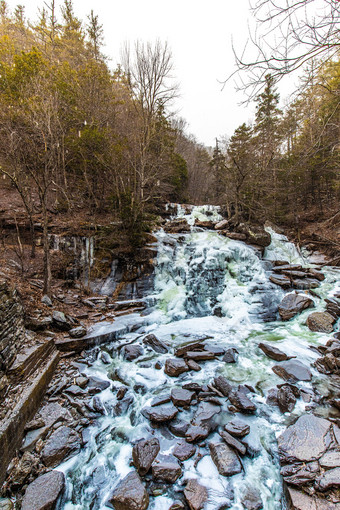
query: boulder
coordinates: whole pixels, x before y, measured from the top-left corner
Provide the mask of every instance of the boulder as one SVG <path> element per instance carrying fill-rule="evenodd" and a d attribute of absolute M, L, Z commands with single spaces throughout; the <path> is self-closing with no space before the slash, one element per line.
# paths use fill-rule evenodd
<path fill-rule="evenodd" d="M 280 458 L 282 463 L 301 462 L 309 462 L 320 458 L 328 448 L 330 444 L 330 435 L 331 423 L 327 420 L 315 416 L 311 414 L 304 414 L 292 425 L 285 430 L 278 438 L 278 445 Z"/>
<path fill-rule="evenodd" d="M 89 379 L 88 385 L 86 389 L 87 392 L 92 395 L 93 394 L 99 393 L 104 390 L 108 388 L 110 386 L 110 382 L 106 380 L 104 380 L 94 376 L 90 376 Z"/>
<path fill-rule="evenodd" d="M 278 308 L 279 313 L 282 320 L 286 321 L 290 319 L 299 313 L 306 309 L 314 306 L 313 300 L 304 294 L 298 293 L 293 293 L 291 294 L 287 294 L 283 299 L 280 304 Z"/>
<path fill-rule="evenodd" d="M 225 363 L 235 363 L 237 362 L 238 354 L 239 354 L 237 349 L 233 347 L 227 349 L 222 359 Z"/>
<path fill-rule="evenodd" d="M 201 370 L 202 368 L 197 362 L 192 359 L 188 359 L 187 361 L 187 365 L 190 370 L 197 371 L 197 372 Z"/>
<path fill-rule="evenodd" d="M 319 459 L 319 463 L 321 467 L 328 469 L 333 468 L 340 468 L 340 451 L 338 450 L 329 450 Z"/>
<path fill-rule="evenodd" d="M 52 325 L 57 329 L 61 331 L 70 331 L 72 327 L 72 323 L 68 320 L 63 312 L 59 311 L 53 311 L 52 316 Z"/>
<path fill-rule="evenodd" d="M 307 320 L 307 324 L 308 328 L 312 331 L 327 333 L 331 333 L 333 330 L 333 325 L 335 321 L 334 317 L 327 312 L 313 312 L 308 316 Z"/>
<path fill-rule="evenodd" d="M 233 449 L 230 448 L 227 444 L 223 443 L 213 443 L 209 443 L 209 447 L 212 459 L 215 464 L 217 468 L 219 473 L 224 476 L 231 476 L 241 472 L 242 470 L 242 466 L 238 456 Z"/>
<path fill-rule="evenodd" d="M 226 378 L 222 376 L 217 376 L 219 377 L 214 378 L 214 384 L 217 389 L 225 396 L 228 397 L 230 393 L 232 390 L 232 386 Z"/>
<path fill-rule="evenodd" d="M 237 389 L 235 388 L 230 392 L 228 397 L 232 405 L 233 405 L 241 412 L 247 414 L 252 414 L 256 412 L 257 407 L 254 402 L 249 399 L 247 395 L 250 391 L 247 387 L 243 385 L 239 385 Z"/>
<path fill-rule="evenodd" d="M 143 415 L 150 419 L 150 421 L 157 423 L 161 423 L 169 421 L 173 419 L 178 413 L 178 409 L 172 404 L 167 404 L 161 405 L 154 407 L 148 407 L 143 409 L 142 412 Z"/>
<path fill-rule="evenodd" d="M 80 338 L 86 335 L 87 331 L 87 329 L 83 326 L 79 326 L 69 330 L 69 335 L 73 338 Z"/>
<path fill-rule="evenodd" d="M 326 491 L 333 488 L 339 488 L 340 486 L 340 467 L 335 467 L 337 468 L 330 469 L 322 473 L 320 477 L 316 479 L 316 488 L 321 491 Z M 339 455 L 340 457 L 340 452 Z"/>
<path fill-rule="evenodd" d="M 150 334 L 145 337 L 144 337 L 143 341 L 144 345 L 146 345 L 150 347 L 156 352 L 162 354 L 164 354 L 168 352 L 168 348 L 166 344 L 165 344 L 161 341 L 154 335 Z"/>
<path fill-rule="evenodd" d="M 137 359 L 144 354 L 144 351 L 141 345 L 136 344 L 134 345 L 125 345 L 122 349 L 123 358 L 128 361 L 132 361 L 136 359 Z"/>
<path fill-rule="evenodd" d="M 195 395 L 195 392 L 180 388 L 175 388 L 171 390 L 171 398 L 174 405 L 179 406 L 189 406 L 192 400 Z"/>
<path fill-rule="evenodd" d="M 265 354 L 268 357 L 277 361 L 282 361 L 290 359 L 290 357 L 286 355 L 283 351 L 279 350 L 278 348 L 268 344 L 263 343 L 259 343 L 258 346 Z"/>
<path fill-rule="evenodd" d="M 241 420 L 237 419 L 233 419 L 224 426 L 225 430 L 230 434 L 236 437 L 240 437 L 241 438 L 246 436 L 250 431 L 250 426 L 246 423 Z"/>
<path fill-rule="evenodd" d="M 165 363 L 165 365 L 164 372 L 168 375 L 172 377 L 176 377 L 183 373 L 188 371 L 189 369 L 186 363 L 183 359 L 172 358 L 168 358 Z"/>
<path fill-rule="evenodd" d="M 215 419 L 217 414 L 221 413 L 221 406 L 208 402 L 200 402 L 192 420 L 192 425 L 197 426 L 204 427 L 208 429 L 208 430 L 212 430 L 216 427 L 216 423 Z"/>
<path fill-rule="evenodd" d="M 49 437 L 45 444 L 41 453 L 42 460 L 47 467 L 55 467 L 62 461 L 79 451 L 81 444 L 80 436 L 77 432 L 66 426 L 61 426 Z"/>
<path fill-rule="evenodd" d="M 37 414 L 37 418 L 42 420 L 46 426 L 50 427 L 56 423 L 65 420 L 71 420 L 72 417 L 69 411 L 56 402 L 52 402 L 43 406 Z"/>
<path fill-rule="evenodd" d="M 169 394 L 165 394 L 154 398 L 151 403 L 151 407 L 155 407 L 163 404 L 171 402 L 171 395 Z"/>
<path fill-rule="evenodd" d="M 207 438 L 210 432 L 209 428 L 205 427 L 206 426 L 189 425 L 186 431 L 185 436 L 186 440 L 191 443 L 201 441 Z"/>
<path fill-rule="evenodd" d="M 287 381 L 294 381 L 292 382 L 301 381 L 309 381 L 313 378 L 310 369 L 305 365 L 297 360 L 290 360 L 288 361 L 284 361 L 278 365 L 273 366 L 272 369 L 277 375 Z"/>
<path fill-rule="evenodd" d="M 290 278 L 285 275 L 279 274 L 272 274 L 269 278 L 269 280 L 273 283 L 282 287 L 283 288 L 288 288 L 292 286 L 292 282 L 291 282 Z"/>
<path fill-rule="evenodd" d="M 170 423 L 169 428 L 173 435 L 180 437 L 185 437 L 185 435 L 190 425 L 189 423 L 185 421 L 180 419 L 175 419 L 177 420 L 174 420 Z"/>
<path fill-rule="evenodd" d="M 56 504 L 59 497 L 64 488 L 65 480 L 64 474 L 61 472 L 55 471 L 51 471 L 40 476 L 28 485 L 22 503 L 21 510 L 52 510 L 56 508 Z"/>
<path fill-rule="evenodd" d="M 149 503 L 149 496 L 138 474 L 134 471 L 128 474 L 123 480 L 121 480 L 110 498 L 109 502 L 114 506 L 115 510 L 147 510 Z"/>
<path fill-rule="evenodd" d="M 263 505 L 260 491 L 255 487 L 247 487 L 247 488 L 242 498 L 242 503 L 245 510 L 261 510 L 263 507 Z"/>
<path fill-rule="evenodd" d="M 133 462 L 138 471 L 141 476 L 144 476 L 149 470 L 153 462 L 157 456 L 160 450 L 160 446 L 158 438 L 149 438 L 151 439 L 142 440 L 133 446 L 132 453 Z"/>
<path fill-rule="evenodd" d="M 208 493 L 207 488 L 203 486 L 195 479 L 190 479 L 187 484 L 184 490 L 184 495 L 187 502 L 189 506 L 190 510 L 203 510 L 205 506 L 206 502 L 208 498 Z"/>
<path fill-rule="evenodd" d="M 295 406 L 296 402 L 296 398 L 290 386 L 285 385 L 280 388 L 279 389 L 277 395 L 277 400 L 281 413 L 292 412 Z"/>
<path fill-rule="evenodd" d="M 182 440 L 177 443 L 172 453 L 177 458 L 181 461 L 182 461 L 186 460 L 190 458 L 194 455 L 196 451 L 196 447 L 191 444 L 189 444 L 184 440 Z"/>
<path fill-rule="evenodd" d="M 262 247 L 266 247 L 270 245 L 271 241 L 271 235 L 262 227 L 256 225 L 252 225 L 241 223 L 237 228 L 238 231 L 246 235 L 246 239 L 247 243 L 254 244 Z"/>
<path fill-rule="evenodd" d="M 316 496 L 310 496 L 304 492 L 302 492 L 291 487 L 287 488 L 291 506 L 289 507 L 293 510 L 340 510 L 340 505 L 331 503 L 329 501 L 320 498 Z"/>
<path fill-rule="evenodd" d="M 229 433 L 225 431 L 220 431 L 219 433 L 222 438 L 226 443 L 227 444 L 235 450 L 242 455 L 246 455 L 246 447 Z"/>
<path fill-rule="evenodd" d="M 182 475 L 182 470 L 179 464 L 177 459 L 173 456 L 159 455 L 152 465 L 152 475 L 154 480 L 158 480 L 163 481 L 169 483 L 175 483 L 178 478 Z"/>

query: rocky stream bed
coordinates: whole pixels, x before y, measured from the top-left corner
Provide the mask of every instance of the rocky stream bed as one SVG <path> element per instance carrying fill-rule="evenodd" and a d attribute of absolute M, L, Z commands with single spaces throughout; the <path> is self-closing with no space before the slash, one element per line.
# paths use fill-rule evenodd
<path fill-rule="evenodd" d="M 156 235 L 154 270 L 149 291 L 141 297 L 115 304 L 127 314 L 95 325 L 85 336 L 85 329 L 56 342 L 62 356 L 38 412 L 26 426 L 23 442 L 9 466 L 0 501 L 0 509 L 38 510 L 59 508 L 65 510 L 183 510 L 261 510 L 328 510 L 340 508 L 340 292 L 339 269 L 315 265 L 282 236 L 269 229 L 257 233 L 244 228 L 231 232 L 216 208 L 179 208 Z"/>

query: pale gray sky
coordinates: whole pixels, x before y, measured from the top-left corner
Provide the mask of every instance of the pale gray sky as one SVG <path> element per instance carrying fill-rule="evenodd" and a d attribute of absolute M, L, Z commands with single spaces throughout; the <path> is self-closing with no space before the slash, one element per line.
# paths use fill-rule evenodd
<path fill-rule="evenodd" d="M 196 136 L 199 141 L 207 145 L 213 145 L 215 137 L 230 135 L 241 123 L 250 121 L 253 117 L 254 106 L 237 106 L 244 98 L 241 92 L 236 94 L 233 83 L 229 83 L 221 90 L 222 86 L 218 81 L 226 78 L 235 67 L 231 44 L 231 38 L 240 49 L 247 39 L 250 17 L 248 0 L 238 0 L 234 2 L 222 0 L 174 0 L 167 2 L 160 0 L 73 0 L 76 15 L 84 20 L 92 8 L 99 15 L 100 21 L 103 25 L 106 45 L 104 51 L 111 59 L 112 68 L 119 61 L 121 46 L 126 40 L 132 43 L 137 39 L 152 41 L 158 38 L 168 42 L 172 51 L 176 78 L 180 86 L 180 97 L 177 101 L 176 108 L 181 116 L 189 123 L 188 131 Z M 43 6 L 43 0 L 8 0 L 9 7 L 13 9 L 18 2 L 26 6 L 26 15 L 31 19 L 35 19 L 38 8 Z M 58 5 L 62 5 L 62 0 L 57 0 Z"/>

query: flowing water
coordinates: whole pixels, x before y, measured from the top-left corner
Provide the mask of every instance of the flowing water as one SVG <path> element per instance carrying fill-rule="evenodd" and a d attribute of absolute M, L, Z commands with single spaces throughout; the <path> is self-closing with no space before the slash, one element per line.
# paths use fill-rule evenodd
<path fill-rule="evenodd" d="M 278 259 L 308 264 L 308 259 L 304 257 L 283 237 L 271 230 L 272 242 L 261 258 L 259 251 L 241 242 L 233 241 L 214 232 L 194 228 L 188 234 L 167 234 L 162 231 L 157 232 L 158 247 L 153 294 L 146 297 L 151 306 L 142 317 L 136 314 L 122 320 L 136 326 L 122 338 L 110 345 L 103 347 L 111 356 L 111 364 L 102 364 L 99 347 L 93 351 L 94 363 L 83 371 L 89 376 L 94 375 L 110 382 L 110 387 L 98 394 L 107 413 L 86 430 L 86 445 L 79 454 L 57 468 L 66 474 L 67 482 L 61 508 L 65 510 L 108 509 L 107 502 L 116 484 L 131 470 L 131 454 L 133 444 L 140 439 L 154 435 L 159 439 L 162 453 L 170 454 L 178 439 L 171 434 L 165 426 L 153 429 L 141 411 L 153 398 L 187 382 L 208 383 L 219 374 L 236 384 L 250 384 L 257 390 L 252 397 L 258 408 L 256 415 L 236 415 L 250 424 L 251 431 L 248 442 L 253 456 L 243 457 L 243 472 L 230 478 L 221 476 L 211 459 L 208 448 L 197 448 L 202 457 L 199 461 L 196 455 L 183 463 L 183 476 L 173 485 L 155 484 L 148 487 L 151 494 L 149 508 L 153 510 L 168 510 L 174 500 L 178 498 L 188 479 L 195 478 L 208 489 L 209 498 L 205 510 L 226 509 L 243 510 L 242 496 L 249 485 L 260 489 L 264 510 L 285 509 L 276 444 L 276 438 L 308 405 L 299 399 L 293 412 L 284 414 L 266 404 L 267 391 L 283 381 L 270 370 L 275 362 L 264 355 L 257 346 L 260 341 L 269 342 L 308 365 L 318 357 L 310 346 L 325 343 L 329 335 L 311 332 L 305 325 L 308 310 L 288 322 L 281 322 L 277 317 L 277 306 L 285 292 L 269 281 L 270 260 Z M 155 361 L 163 363 L 171 354 L 158 354 L 144 347 L 144 355 L 133 362 L 125 361 L 117 347 L 127 343 L 142 344 L 142 339 L 146 333 L 152 333 L 173 348 L 201 337 L 211 337 L 211 342 L 225 348 L 235 346 L 239 352 L 237 364 L 227 364 L 219 360 L 203 362 L 201 372 L 187 372 L 176 378 L 169 377 L 163 371 L 154 369 Z M 321 297 L 332 296 L 339 288 L 339 270 L 325 267 L 326 278 L 315 292 Z M 195 218 L 219 220 L 218 208 L 195 207 L 189 212 L 179 207 L 178 214 L 194 224 Z M 126 398 L 130 405 L 126 411 L 121 408 L 117 414 L 117 389 L 124 384 L 129 387 Z M 322 392 L 327 391 L 327 379 L 312 368 L 314 386 Z M 219 417 L 221 426 L 236 416 L 228 411 L 226 398 Z M 189 421 L 193 411 L 183 410 L 178 414 Z M 314 296 L 316 310 L 323 310 L 322 300 Z M 312 383 L 299 383 L 307 392 L 312 388 Z M 220 438 L 216 432 L 209 436 L 208 441 Z"/>

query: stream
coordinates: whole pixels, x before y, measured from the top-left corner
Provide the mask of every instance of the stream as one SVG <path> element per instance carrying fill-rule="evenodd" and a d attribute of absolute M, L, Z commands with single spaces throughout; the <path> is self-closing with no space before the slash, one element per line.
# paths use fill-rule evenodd
<path fill-rule="evenodd" d="M 281 321 L 277 313 L 278 305 L 286 292 L 269 280 L 272 260 L 281 260 L 310 266 L 308 256 L 300 253 L 285 237 L 270 230 L 272 241 L 262 257 L 258 249 L 222 236 L 216 232 L 193 226 L 196 219 L 217 221 L 221 218 L 217 207 L 194 207 L 189 214 L 178 206 L 178 217 L 185 217 L 192 226 L 190 233 L 166 234 L 162 229 L 156 233 L 158 254 L 155 263 L 154 288 L 150 294 L 142 298 L 149 304 L 142 314 L 133 314 L 116 319 L 115 324 L 121 320 L 129 324 L 130 332 L 111 344 L 95 348 L 90 354 L 92 362 L 81 367 L 83 374 L 109 381 L 110 386 L 97 395 L 104 409 L 104 415 L 85 431 L 83 438 L 86 443 L 79 454 L 55 468 L 66 473 L 66 489 L 59 507 L 64 510 L 105 510 L 111 508 L 108 501 L 119 481 L 134 469 L 131 463 L 133 445 L 143 438 L 156 437 L 160 444 L 160 454 L 170 455 L 180 438 L 173 435 L 166 424 L 154 426 L 142 412 L 154 399 L 188 383 L 209 384 L 218 376 L 223 375 L 234 385 L 249 385 L 256 390 L 248 396 L 257 407 L 255 415 L 230 412 L 228 399 L 220 398 L 221 412 L 216 416 L 219 429 L 236 417 L 250 425 L 250 434 L 246 437 L 248 454 L 242 458 L 242 472 L 229 477 L 220 475 L 210 455 L 208 442 L 221 440 L 217 430 L 212 430 L 207 440 L 197 442 L 195 455 L 181 463 L 182 474 L 175 483 L 156 482 L 150 474 L 144 478 L 150 497 L 149 510 L 169 510 L 174 500 L 183 499 L 183 489 L 189 479 L 195 479 L 209 491 L 204 510 L 226 509 L 242 510 L 244 494 L 251 487 L 260 491 L 264 510 L 286 509 L 277 450 L 276 438 L 311 405 L 299 397 L 293 412 L 282 414 L 279 409 L 266 404 L 269 389 L 283 382 L 271 369 L 277 363 L 265 356 L 258 346 L 259 342 L 269 343 L 309 366 L 319 355 L 310 348 L 327 342 L 330 335 L 310 331 L 304 323 L 311 310 L 306 310 L 287 322 Z M 164 373 L 165 359 L 173 357 L 175 348 L 205 338 L 209 345 L 223 350 L 233 347 L 239 352 L 236 363 L 225 363 L 221 356 L 200 363 L 201 371 L 187 371 L 174 378 Z M 326 278 L 314 292 L 322 298 L 333 296 L 339 289 L 339 269 L 326 267 L 322 270 Z M 312 382 L 298 382 L 297 386 L 308 394 L 313 388 L 322 394 L 327 392 L 327 378 L 312 367 Z M 160 354 L 142 343 L 143 338 L 150 333 L 169 346 L 169 353 Z M 139 345 L 141 355 L 132 361 L 124 360 L 122 345 Z M 180 409 L 176 419 L 190 421 L 197 409 L 199 403 Z M 324 310 L 324 301 L 313 295 L 316 312 Z M 117 391 L 125 385 L 128 389 L 123 399 L 117 400 Z M 110 324 L 99 326 L 109 331 Z M 102 355 L 103 349 L 106 353 L 105 364 Z"/>

